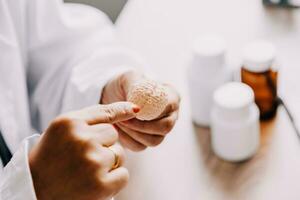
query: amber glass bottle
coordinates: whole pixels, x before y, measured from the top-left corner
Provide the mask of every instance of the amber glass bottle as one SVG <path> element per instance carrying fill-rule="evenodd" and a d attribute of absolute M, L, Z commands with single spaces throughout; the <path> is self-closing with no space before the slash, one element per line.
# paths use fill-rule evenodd
<path fill-rule="evenodd" d="M 255 101 L 259 108 L 260 112 L 260 117 L 262 120 L 269 119 L 275 116 L 277 110 L 278 104 L 277 87 L 278 71 L 272 68 L 275 57 L 275 49 L 273 45 L 265 41 L 257 41 L 257 42 L 250 44 L 245 48 L 244 55 L 244 62 L 241 71 L 241 80 L 252 88 L 254 92 L 255 96 Z"/>

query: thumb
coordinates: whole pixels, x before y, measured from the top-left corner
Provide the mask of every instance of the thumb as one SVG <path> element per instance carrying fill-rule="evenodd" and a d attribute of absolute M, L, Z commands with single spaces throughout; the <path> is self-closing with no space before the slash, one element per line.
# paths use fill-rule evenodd
<path fill-rule="evenodd" d="M 77 119 L 86 121 L 89 125 L 93 125 L 101 123 L 112 123 L 110 124 L 116 123 L 121 121 L 125 121 L 136 117 L 136 113 L 140 112 L 140 108 L 136 105 L 132 103 L 128 102 L 118 102 L 114 103 L 105 105 L 98 105 L 85 108 L 81 110 L 72 112 L 65 115 L 65 116 L 70 117 L 74 119 Z"/>

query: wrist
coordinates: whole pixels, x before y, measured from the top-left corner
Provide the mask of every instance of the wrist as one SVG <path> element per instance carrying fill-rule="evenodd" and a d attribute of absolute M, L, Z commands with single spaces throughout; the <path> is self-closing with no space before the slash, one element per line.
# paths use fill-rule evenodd
<path fill-rule="evenodd" d="M 42 186 L 44 185 L 41 181 L 47 177 L 42 177 L 44 176 L 39 173 L 41 172 L 40 169 L 46 170 L 42 168 L 44 168 L 44 166 L 41 166 L 39 160 L 37 159 L 37 155 L 38 151 L 37 148 L 38 148 L 36 144 L 30 152 L 29 151 L 29 156 L 28 158 L 30 170 L 31 175 L 35 192 L 36 197 L 40 200 L 40 199 L 43 200 L 45 199 L 43 194 L 48 192 L 44 192 L 45 187 Z"/>

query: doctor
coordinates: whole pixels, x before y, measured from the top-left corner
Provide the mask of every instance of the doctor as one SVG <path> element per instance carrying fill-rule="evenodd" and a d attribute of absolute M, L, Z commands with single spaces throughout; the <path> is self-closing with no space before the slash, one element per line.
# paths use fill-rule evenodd
<path fill-rule="evenodd" d="M 108 19 L 96 9 L 82 5 L 70 4 L 65 4 L 60 0 L 0 0 L 0 152 L 2 164 L 5 168 L 0 173 L 0 200 L 38 200 L 97 199 L 102 200 L 110 198 L 122 189 L 128 180 L 128 171 L 122 165 L 124 156 L 122 147 L 116 144 L 118 136 L 122 145 L 134 151 L 141 151 L 148 147 L 160 144 L 166 135 L 173 127 L 178 115 L 179 99 L 178 94 L 170 87 L 166 85 L 168 91 L 169 103 L 164 113 L 158 119 L 148 122 L 143 122 L 134 118 L 140 108 L 126 101 L 128 89 L 133 84 L 145 77 L 135 70 L 143 65 L 138 56 L 119 45 L 114 36 L 114 30 Z M 42 132 L 42 136 L 32 134 Z"/>

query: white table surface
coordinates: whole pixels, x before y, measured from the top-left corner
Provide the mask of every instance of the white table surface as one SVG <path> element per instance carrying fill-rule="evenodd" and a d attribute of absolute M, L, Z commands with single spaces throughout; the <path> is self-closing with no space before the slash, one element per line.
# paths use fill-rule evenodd
<path fill-rule="evenodd" d="M 299 87 L 300 63 L 300 10 L 265 9 L 258 0 L 131 0 L 125 8 L 117 23 L 118 34 L 123 42 L 131 48 L 137 51 L 146 58 L 153 71 L 158 74 L 159 78 L 176 86 L 181 94 L 182 98 L 180 117 L 176 126 L 161 146 L 139 153 L 128 152 L 128 160 L 127 165 L 131 174 L 130 182 L 127 188 L 118 196 L 116 200 L 234 200 L 238 199 L 249 200 L 278 200 L 276 199 L 300 200 L 300 142 L 292 128 L 283 109 L 279 109 L 276 119 L 262 124 L 262 136 L 261 147 L 257 155 L 250 161 L 239 164 L 228 163 L 218 159 L 211 151 L 208 130 L 194 126 L 191 119 L 186 80 L 186 69 L 191 53 L 191 46 L 194 39 L 199 35 L 207 33 L 217 33 L 223 35 L 228 42 L 229 58 L 239 61 L 241 48 L 248 42 L 256 38 L 264 38 L 274 42 L 278 48 L 280 63 L 280 94 L 285 98 L 297 119 L 300 118 L 300 91 Z"/>

